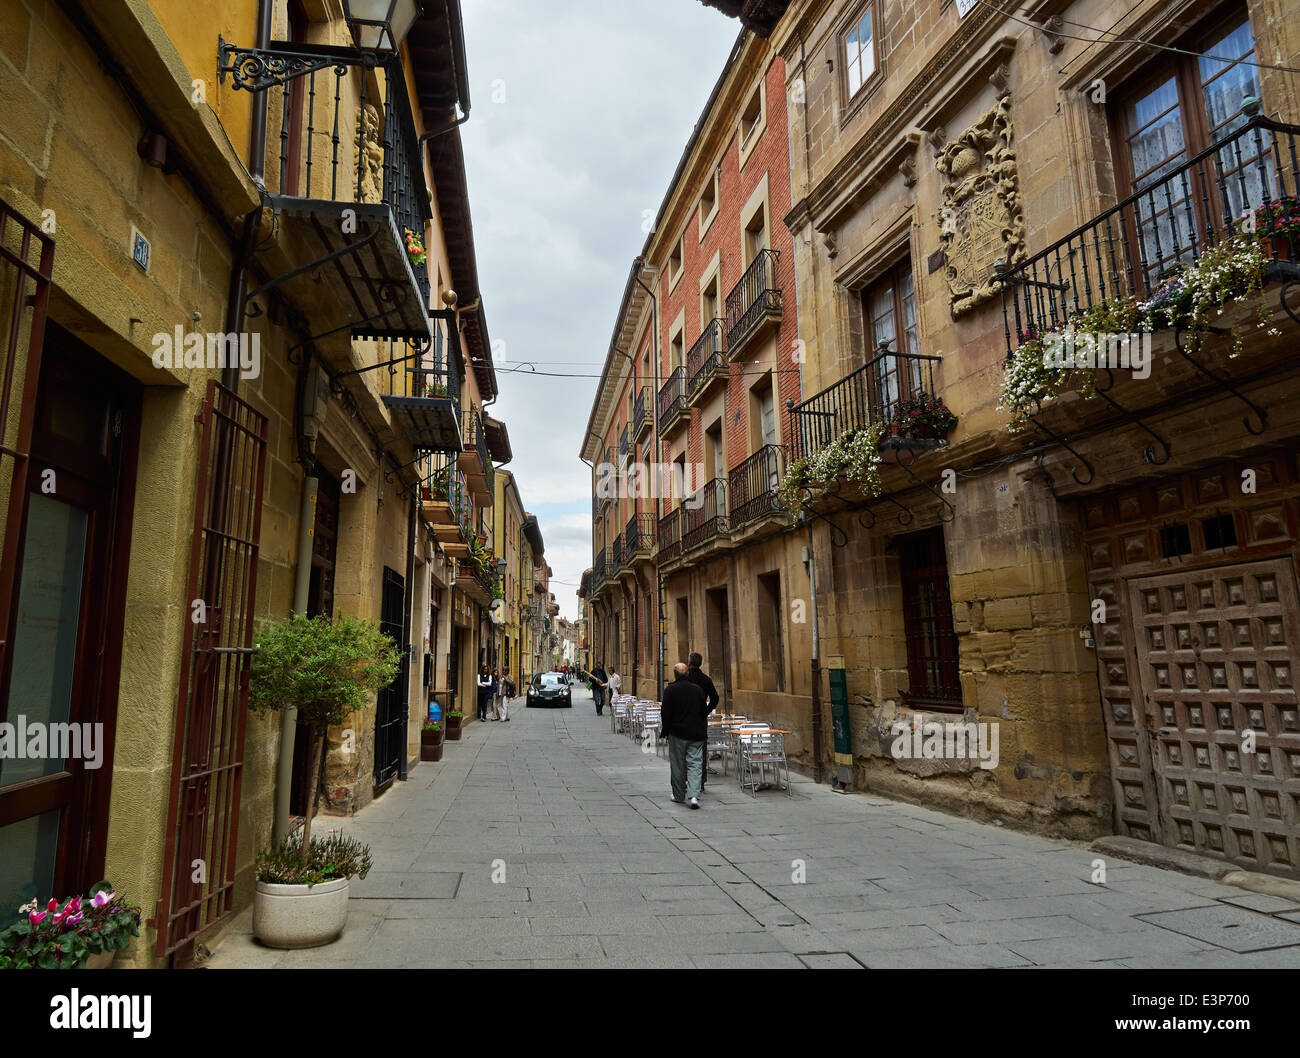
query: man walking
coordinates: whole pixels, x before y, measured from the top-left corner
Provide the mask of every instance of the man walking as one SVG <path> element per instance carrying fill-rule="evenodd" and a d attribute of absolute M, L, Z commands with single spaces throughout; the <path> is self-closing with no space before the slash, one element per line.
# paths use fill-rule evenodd
<path fill-rule="evenodd" d="M 688 658 L 688 665 L 687 679 L 700 688 L 705 695 L 707 706 L 706 715 L 712 713 L 720 702 L 720 698 L 713 682 L 710 677 L 701 671 L 702 655 L 698 652 L 691 652 Z M 707 735 L 706 729 L 706 743 L 702 766 L 701 791 L 706 786 L 709 767 L 708 760 Z"/>
<path fill-rule="evenodd" d="M 607 685 L 608 676 L 603 667 L 603 663 L 598 662 L 591 672 L 593 696 L 597 715 L 602 715 L 604 700 L 605 689 Z"/>
<path fill-rule="evenodd" d="M 674 680 L 663 691 L 661 717 L 661 734 L 668 738 L 672 799 L 676 803 L 689 801 L 691 809 L 698 809 L 704 752 L 707 736 L 707 705 L 704 692 L 687 678 L 688 666 L 680 662 L 674 666 Z"/>

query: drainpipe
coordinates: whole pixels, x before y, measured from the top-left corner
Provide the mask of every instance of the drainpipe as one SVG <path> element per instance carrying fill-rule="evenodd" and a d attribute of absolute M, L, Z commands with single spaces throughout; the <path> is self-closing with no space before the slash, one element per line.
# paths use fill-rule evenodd
<path fill-rule="evenodd" d="M 815 579 L 815 559 L 813 547 L 813 522 L 808 519 L 808 570 L 812 624 L 811 665 L 812 691 L 812 748 L 814 760 L 814 778 L 817 783 L 821 783 L 823 776 L 822 745 L 822 727 L 820 683 L 819 632 L 816 586 Z"/>
<path fill-rule="evenodd" d="M 405 572 L 405 603 L 403 617 L 402 648 L 407 657 L 402 730 L 402 750 L 399 768 L 399 780 L 407 781 L 409 771 L 407 747 L 409 740 L 411 671 L 414 660 L 414 652 L 411 642 L 415 593 L 414 586 L 415 549 L 417 540 L 419 492 L 416 486 L 409 502 Z"/>
<path fill-rule="evenodd" d="M 297 560 L 295 570 L 293 613 L 305 615 L 307 611 L 314 535 L 314 518 L 320 479 L 310 474 L 303 481 L 300 511 Z M 276 789 L 273 825 L 273 841 L 276 845 L 288 837 L 293 763 L 293 750 L 296 736 L 297 708 L 281 710 L 280 743 L 276 766 Z"/>

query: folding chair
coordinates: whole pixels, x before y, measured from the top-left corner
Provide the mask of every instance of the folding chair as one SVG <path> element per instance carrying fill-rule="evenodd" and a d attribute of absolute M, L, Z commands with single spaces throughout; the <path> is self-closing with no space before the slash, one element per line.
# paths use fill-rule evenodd
<path fill-rule="evenodd" d="M 761 785 L 781 785 L 781 768 L 785 766 L 785 780 L 783 787 L 789 796 L 792 792 L 789 780 L 788 763 L 785 752 L 783 735 L 769 731 L 746 731 L 742 729 L 738 734 L 740 753 L 741 787 L 750 789 L 751 795 L 756 796 L 758 789 Z M 765 783 L 768 768 L 773 769 L 775 782 Z"/>

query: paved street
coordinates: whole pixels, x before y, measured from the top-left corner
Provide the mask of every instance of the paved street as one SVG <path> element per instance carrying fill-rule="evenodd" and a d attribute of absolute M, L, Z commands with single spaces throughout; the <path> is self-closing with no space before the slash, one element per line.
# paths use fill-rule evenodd
<path fill-rule="evenodd" d="M 1300 905 L 1176 873 L 1110 860 L 1105 886 L 1090 883 L 1096 854 L 1082 844 L 1042 839 L 870 795 L 842 796 L 795 776 L 793 797 L 764 790 L 756 800 L 716 773 L 698 811 L 670 803 L 667 762 L 610 731 L 608 715 L 597 719 L 586 691 L 579 691 L 572 710 L 513 710 L 511 723 L 473 724 L 459 743 L 448 743 L 442 763 L 425 764 L 344 826 L 372 847 L 376 868 L 354 890 L 347 930 L 338 943 L 291 953 L 262 948 L 251 939 L 251 910 L 236 920 L 206 964 L 211 967 L 1013 967 L 1300 967 Z M 807 880 L 791 881 L 802 860 Z"/>

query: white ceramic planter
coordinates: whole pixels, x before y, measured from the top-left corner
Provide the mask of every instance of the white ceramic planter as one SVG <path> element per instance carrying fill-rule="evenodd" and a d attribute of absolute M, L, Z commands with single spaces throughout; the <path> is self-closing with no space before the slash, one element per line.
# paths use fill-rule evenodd
<path fill-rule="evenodd" d="M 319 946 L 332 942 L 341 934 L 346 923 L 348 911 L 349 880 L 345 878 L 319 883 L 314 886 L 277 884 L 257 882 L 253 910 L 253 931 L 256 938 L 264 944 L 279 948 L 303 948 Z"/>

